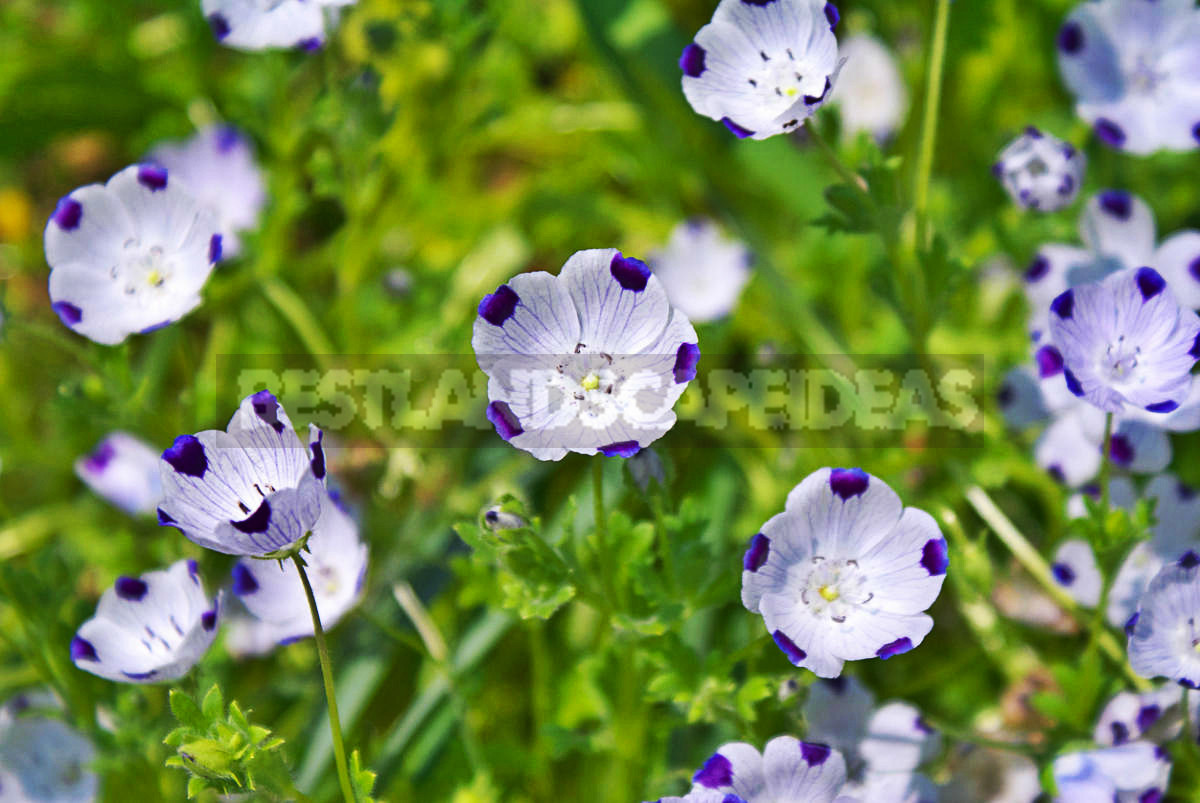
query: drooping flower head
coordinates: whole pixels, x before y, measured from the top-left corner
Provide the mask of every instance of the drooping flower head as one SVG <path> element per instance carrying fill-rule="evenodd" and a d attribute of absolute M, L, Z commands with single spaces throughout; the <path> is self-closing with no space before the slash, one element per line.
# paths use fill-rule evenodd
<path fill-rule="evenodd" d="M 98 798 L 99 778 L 89 767 L 95 758 L 95 750 L 91 742 L 60 719 L 38 713 L 30 707 L 23 694 L 8 701 L 0 711 L 0 801 L 7 803 L 36 803 L 48 801 L 55 803 L 90 803 Z M 61 707 L 53 700 L 52 707 Z"/>
<path fill-rule="evenodd" d="M 1171 766 L 1168 755 L 1156 745 L 1143 741 L 1134 741 L 1119 746 L 1067 753 L 1056 758 L 1053 764 L 1053 776 L 1059 793 L 1055 800 L 1061 803 L 1093 803 L 1112 800 L 1116 803 L 1147 803 L 1160 800 L 1167 787 Z"/>
<path fill-rule="evenodd" d="M 794 665 L 806 667 L 822 678 L 839 676 L 844 661 L 877 657 L 887 659 L 916 648 L 932 628 L 933 621 L 924 612 L 938 596 L 948 564 L 947 546 L 934 519 L 922 510 L 903 507 L 899 497 L 885 483 L 859 469 L 824 469 L 811 474 L 789 494 L 784 512 L 770 519 L 752 539 L 744 558 L 742 601 L 749 610 L 760 614 L 779 647 Z"/>
<path fill-rule="evenodd" d="M 1178 685 L 1170 684 L 1147 692 L 1122 691 L 1111 699 L 1099 716 L 1093 735 L 1094 741 L 1101 745 L 1118 746 L 1132 741 L 1141 740 L 1160 742 L 1174 738 L 1180 732 L 1182 691 Z"/>
<path fill-rule="evenodd" d="M 665 434 L 675 423 L 674 404 L 695 375 L 699 354 L 697 334 L 685 314 L 672 308 L 661 283 L 644 263 L 612 249 L 579 251 L 568 260 L 558 277 L 541 271 L 518 275 L 481 301 L 471 341 L 480 367 L 489 377 L 487 416 L 503 439 L 543 460 L 559 460 L 569 452 L 628 457 Z"/>
<path fill-rule="evenodd" d="M 696 323 L 709 322 L 729 315 L 735 308 L 743 288 L 750 277 L 751 254 L 743 243 L 726 238 L 715 224 L 706 220 L 691 220 L 676 226 L 664 250 L 650 254 L 648 262 L 665 290 L 671 305 Z"/>
<path fill-rule="evenodd" d="M 889 139 L 904 121 L 908 108 L 908 93 L 894 56 L 884 43 L 871 35 L 857 34 L 849 37 L 839 44 L 839 53 L 843 62 L 830 102 L 839 108 L 843 137 L 853 137 L 859 132 L 867 132 L 879 143 Z"/>
<path fill-rule="evenodd" d="M 129 334 L 149 332 L 177 321 L 201 303 L 200 293 L 212 269 L 222 255 L 223 241 L 216 215 L 159 165 L 134 165 L 117 173 L 104 185 L 94 184 L 81 187 L 60 200 L 46 227 L 44 241 L 46 259 L 51 268 L 48 287 L 53 308 L 66 326 L 103 345 L 121 343 Z"/>
<path fill-rule="evenodd" d="M 327 25 L 332 23 L 337 7 L 354 4 L 355 0 L 202 0 L 202 10 L 216 39 L 223 44 L 240 50 L 255 51 L 276 48 L 294 48 L 306 51 L 317 51 L 324 45 Z"/>
<path fill-rule="evenodd" d="M 1174 562 L 1165 566 L 1151 582 L 1140 600 L 1137 611 L 1127 626 L 1129 658 L 1133 670 L 1144 677 L 1151 678 L 1161 676 L 1174 680 L 1186 688 L 1200 688 L 1200 567 L 1200 554 L 1190 550 Z"/>
<path fill-rule="evenodd" d="M 768 742 L 762 753 L 747 743 L 734 743 L 722 745 L 693 776 L 693 794 L 715 792 L 721 795 L 734 795 L 745 803 L 774 803 L 778 801 L 805 801 L 809 803 L 832 803 L 838 796 L 846 781 L 845 761 L 840 753 L 826 745 L 801 741 L 789 736 L 779 736 Z"/>
<path fill-rule="evenodd" d="M 1020 136 L 1004 148 L 993 167 L 993 172 L 1014 202 L 1024 208 L 1045 212 L 1057 211 L 1070 205 L 1077 198 L 1086 166 L 1086 156 L 1072 145 L 1031 126 Z"/>
<path fill-rule="evenodd" d="M 167 169 L 171 176 L 182 180 L 197 199 L 214 210 L 224 233 L 223 252 L 227 258 L 237 256 L 242 249 L 238 233 L 255 229 L 266 197 L 263 175 L 256 164 L 253 146 L 249 140 L 235 128 L 221 125 L 204 128 L 185 141 L 161 143 L 151 151 L 149 158 Z"/>
<path fill-rule="evenodd" d="M 160 467 L 165 494 L 158 513 L 160 523 L 178 528 L 189 539 L 202 546 L 223 553 L 251 557 L 282 557 L 301 545 L 312 530 L 321 512 L 326 472 L 321 430 L 310 424 L 308 447 L 299 440 L 284 409 L 270 391 L 262 390 L 246 398 L 230 421 L 226 432 L 211 430 L 181 436 L 163 453 Z"/>
<path fill-rule="evenodd" d="M 139 577 L 120 577 L 101 597 L 95 615 L 80 627 L 70 645 L 71 657 L 77 667 L 110 680 L 125 682 L 145 683 L 173 680 L 183 676 L 200 660 L 215 638 L 220 610 L 220 596 L 215 601 L 206 596 L 194 561 L 182 560 L 163 570 L 151 571 Z"/>
<path fill-rule="evenodd" d="M 1160 149 L 1189 150 L 1200 145 L 1200 17 L 1193 0 L 1098 0 L 1080 3 L 1068 16 L 1057 36 L 1058 62 L 1064 81 L 1077 98 L 1076 112 L 1093 126 L 1098 138 L 1111 147 L 1143 155 Z"/>
<path fill-rule="evenodd" d="M 1097 605 L 1101 596 L 1103 581 L 1094 553 L 1089 543 L 1081 539 L 1070 539 L 1061 543 L 1055 553 L 1051 568 L 1054 579 L 1076 602 L 1085 607 L 1091 608 Z"/>
<path fill-rule="evenodd" d="M 1191 385 L 1190 371 L 1200 353 L 1200 316 L 1181 308 L 1159 273 L 1150 267 L 1110 275 L 1104 280 L 1066 290 L 1051 303 L 1051 335 L 1064 360 L 1064 377 L 1069 390 L 1102 410 L 1120 414 L 1128 405 L 1157 413 L 1170 413 L 1188 397 Z"/>
<path fill-rule="evenodd" d="M 147 444 L 134 436 L 123 432 L 114 432 L 104 438 L 89 455 L 75 461 L 75 473 L 95 492 L 113 504 L 131 514 L 152 514 L 163 496 L 158 453 Z"/>
<path fill-rule="evenodd" d="M 323 629 L 329 630 L 360 600 L 367 566 L 368 547 L 359 540 L 357 523 L 327 494 L 322 503 L 321 514 L 308 541 L 304 557 Z M 258 631 L 247 643 L 269 648 L 313 635 L 313 625 L 301 579 L 293 563 L 242 559 L 234 566 L 232 589 L 253 617 Z"/>
<path fill-rule="evenodd" d="M 828 99 L 838 70 L 838 44 L 833 32 L 839 17 L 836 6 L 816 0 L 721 0 L 710 22 L 697 33 L 694 41 L 685 48 L 680 59 L 684 93 L 695 112 L 725 124 L 737 137 L 761 139 L 795 130 Z"/>

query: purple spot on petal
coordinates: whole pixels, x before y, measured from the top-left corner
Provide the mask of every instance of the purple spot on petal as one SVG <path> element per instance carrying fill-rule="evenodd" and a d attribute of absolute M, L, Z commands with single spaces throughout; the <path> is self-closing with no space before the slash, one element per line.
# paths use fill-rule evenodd
<path fill-rule="evenodd" d="M 1068 289 L 1054 299 L 1051 304 L 1051 311 L 1055 313 L 1061 319 L 1071 319 L 1073 312 L 1073 307 L 1074 301 L 1073 290 Z"/>
<path fill-rule="evenodd" d="M 731 762 L 718 752 L 709 758 L 693 777 L 693 782 L 706 788 L 714 789 L 731 785 L 733 780 L 733 770 Z"/>
<path fill-rule="evenodd" d="M 79 323 L 83 317 L 81 309 L 77 306 L 71 303 L 62 301 L 52 303 L 52 308 L 64 325 L 69 327 Z"/>
<path fill-rule="evenodd" d="M 1189 264 L 1188 271 L 1192 278 L 1199 282 L 1200 282 L 1200 257 L 1198 257 Z"/>
<path fill-rule="evenodd" d="M 836 694 L 840 695 L 843 694 L 848 684 L 846 678 L 842 676 L 832 678 L 822 679 L 825 684 Z"/>
<path fill-rule="evenodd" d="M 147 164 L 139 166 L 137 177 L 138 182 L 147 188 L 152 192 L 156 192 L 166 188 L 168 181 L 167 168 L 154 164 Z"/>
<path fill-rule="evenodd" d="M 776 630 L 772 635 L 773 639 L 777 645 L 785 654 L 791 663 L 798 666 L 806 657 L 807 653 L 799 647 L 785 634 L 780 630 Z"/>
<path fill-rule="evenodd" d="M 861 495 L 866 491 L 869 483 L 869 475 L 860 468 L 854 468 L 846 469 L 836 468 L 831 470 L 829 481 L 832 492 L 845 500 L 849 500 L 852 496 Z"/>
<path fill-rule="evenodd" d="M 1200 121 L 1193 127 L 1192 132 L 1193 138 L 1200 142 Z"/>
<path fill-rule="evenodd" d="M 1106 144 L 1115 148 L 1121 148 L 1126 140 L 1126 136 L 1122 128 L 1114 122 L 1106 118 L 1099 118 L 1095 123 L 1095 131 L 1099 139 Z"/>
<path fill-rule="evenodd" d="M 254 593 L 259 589 L 259 585 L 253 574 L 244 563 L 239 562 L 234 565 L 232 572 L 232 590 L 238 596 L 246 596 Z"/>
<path fill-rule="evenodd" d="M 997 391 L 996 396 L 997 401 L 1000 406 L 1006 408 L 1010 406 L 1016 399 L 1016 392 L 1012 386 L 1008 383 L 1004 383 Z"/>
<path fill-rule="evenodd" d="M 1177 681 L 1179 685 L 1189 689 L 1195 689 L 1200 688 L 1200 683 L 1185 677 L 1181 678 Z"/>
<path fill-rule="evenodd" d="M 909 637 L 902 637 L 884 645 L 876 652 L 877 657 L 884 660 L 907 652 L 913 649 L 913 645 Z"/>
<path fill-rule="evenodd" d="M 1161 790 L 1157 788 L 1151 788 L 1141 794 L 1138 799 L 1138 803 L 1158 803 L 1162 800 L 1163 794 Z"/>
<path fill-rule="evenodd" d="M 242 136 L 236 128 L 227 125 L 219 127 L 216 133 L 216 146 L 219 153 L 225 154 L 232 150 L 242 142 Z"/>
<path fill-rule="evenodd" d="M 135 673 L 122 670 L 122 675 L 131 680 L 138 681 L 152 679 L 156 674 L 157 670 L 152 670 L 140 673 Z"/>
<path fill-rule="evenodd" d="M 649 267 L 642 261 L 632 257 L 626 258 L 619 251 L 613 258 L 610 264 L 610 273 L 624 289 L 639 292 L 645 289 L 651 274 Z"/>
<path fill-rule="evenodd" d="M 913 726 L 916 731 L 926 735 L 934 734 L 935 729 L 928 724 L 923 718 L 922 716 L 916 716 Z"/>
<path fill-rule="evenodd" d="M 1198 332 L 1188 353 L 1191 356 L 1195 359 L 1200 359 L 1200 332 Z"/>
<path fill-rule="evenodd" d="M 691 43 L 683 49 L 679 62 L 679 65 L 683 73 L 690 77 L 699 77 L 705 69 L 705 62 L 706 52 L 702 47 L 695 43 Z"/>
<path fill-rule="evenodd" d="M 1109 455 L 1113 462 L 1119 466 L 1127 468 L 1132 463 L 1135 456 L 1135 450 L 1130 440 L 1123 434 L 1118 433 L 1112 435 Z"/>
<path fill-rule="evenodd" d="M 838 24 L 840 20 L 840 14 L 836 6 L 831 3 L 826 3 L 824 7 L 824 12 L 831 29 L 835 28 Z"/>
<path fill-rule="evenodd" d="M 311 37 L 300 40 L 296 45 L 296 48 L 303 51 L 311 53 L 320 50 L 323 45 L 323 41 L 317 37 Z"/>
<path fill-rule="evenodd" d="M 683 343 L 678 347 L 675 363 L 673 369 L 673 376 L 676 384 L 682 384 L 696 378 L 696 367 L 701 354 L 697 344 Z"/>
<path fill-rule="evenodd" d="M 84 464 L 85 469 L 92 473 L 102 473 L 117 452 L 110 441 L 106 440 L 101 442 L 89 456 L 85 459 Z"/>
<path fill-rule="evenodd" d="M 1082 27 L 1077 23 L 1072 20 L 1063 25 L 1059 32 L 1057 39 L 1058 47 L 1064 52 L 1070 54 L 1074 54 L 1080 51 L 1084 45 L 1084 36 Z"/>
<path fill-rule="evenodd" d="M 1186 569 L 1190 569 L 1200 565 L 1200 554 L 1192 550 L 1188 550 L 1179 558 L 1178 563 L 1179 566 Z"/>
<path fill-rule="evenodd" d="M 518 295 L 507 284 L 501 284 L 494 293 L 485 296 L 480 303 L 478 309 L 479 316 L 496 326 L 501 326 L 513 313 L 520 300 Z"/>
<path fill-rule="evenodd" d="M 181 435 L 176 438 L 172 446 L 163 452 L 162 458 L 179 473 L 201 478 L 206 472 L 208 465 L 203 446 L 194 435 Z"/>
<path fill-rule="evenodd" d="M 737 124 L 728 117 L 721 118 L 721 121 L 737 138 L 742 139 L 753 136 L 755 132 L 745 128 Z"/>
<path fill-rule="evenodd" d="M 1150 404 L 1145 409 L 1150 412 L 1157 413 L 1168 413 L 1176 410 L 1179 406 L 1178 402 L 1171 400 Z"/>
<path fill-rule="evenodd" d="M 1126 743 L 1129 739 L 1129 731 L 1127 726 L 1123 723 L 1114 721 L 1110 725 L 1110 729 L 1112 737 L 1112 745 L 1119 746 Z"/>
<path fill-rule="evenodd" d="M 208 254 L 209 263 L 214 264 L 221 260 L 223 251 L 223 240 L 221 234 L 213 234 L 210 239 Z"/>
<path fill-rule="evenodd" d="M 204 630 L 210 632 L 215 628 L 217 616 L 217 610 L 215 608 L 201 614 L 201 624 Z"/>
<path fill-rule="evenodd" d="M 316 439 L 310 443 L 310 447 L 312 454 L 310 464 L 314 477 L 319 480 L 326 476 L 326 466 L 322 443 L 323 439 L 323 432 L 318 430 Z"/>
<path fill-rule="evenodd" d="M 508 403 L 503 401 L 495 401 L 488 404 L 486 411 L 486 417 L 491 422 L 502 439 L 509 441 L 524 432 L 517 417 L 512 411 Z"/>
<path fill-rule="evenodd" d="M 82 205 L 68 196 L 63 198 L 59 201 L 51 218 L 55 224 L 65 231 L 70 231 L 78 228 L 82 217 Z"/>
<path fill-rule="evenodd" d="M 228 21 L 225 16 L 219 13 L 215 13 L 208 16 L 207 20 L 214 35 L 217 41 L 221 41 L 230 34 L 231 29 Z"/>
<path fill-rule="evenodd" d="M 1158 719 L 1161 714 L 1159 706 L 1154 704 L 1151 704 L 1141 707 L 1136 718 L 1136 724 L 1139 730 L 1143 732 L 1149 730 Z"/>
<path fill-rule="evenodd" d="M 248 534 L 264 533 L 268 530 L 271 518 L 271 508 L 268 500 L 264 498 L 258 508 L 243 520 L 230 520 L 231 525 L 240 532 Z"/>
<path fill-rule="evenodd" d="M 1050 261 L 1044 256 L 1038 253 L 1025 271 L 1024 277 L 1027 282 L 1036 282 L 1043 278 L 1050 270 Z"/>
<path fill-rule="evenodd" d="M 167 513 L 160 507 L 156 510 L 158 521 L 160 525 L 173 525 L 177 523 L 176 520 Z"/>
<path fill-rule="evenodd" d="M 116 593 L 119 598 L 129 601 L 139 602 L 143 599 L 148 591 L 148 585 L 143 581 L 139 579 L 125 576 L 119 576 L 115 582 L 114 587 Z"/>
<path fill-rule="evenodd" d="M 1072 585 L 1076 578 L 1076 573 L 1072 567 L 1064 563 L 1056 562 L 1051 567 L 1052 572 L 1056 580 L 1060 585 L 1067 586 Z"/>
<path fill-rule="evenodd" d="M 173 320 L 169 319 L 146 327 L 140 331 L 140 334 L 148 334 L 161 329 L 173 323 Z"/>
<path fill-rule="evenodd" d="M 1140 612 L 1136 611 L 1129 617 L 1123 628 L 1127 637 L 1131 637 L 1133 633 L 1140 616 Z"/>
<path fill-rule="evenodd" d="M 924 544 L 920 563 L 931 576 L 945 575 L 949 563 L 946 541 L 940 537 L 929 540 Z"/>
<path fill-rule="evenodd" d="M 1069 175 L 1063 177 L 1063 179 L 1057 191 L 1061 195 L 1066 196 L 1071 194 L 1075 190 L 1076 184 L 1074 177 Z"/>
<path fill-rule="evenodd" d="M 821 96 L 813 96 L 805 95 L 804 98 L 805 103 L 810 106 L 824 101 L 827 97 L 832 88 L 831 77 L 826 77 L 824 87 Z"/>
<path fill-rule="evenodd" d="M 1066 484 L 1065 476 L 1060 466 L 1056 464 L 1048 467 L 1047 472 L 1053 479 L 1061 484 Z"/>
<path fill-rule="evenodd" d="M 761 532 L 752 537 L 749 547 L 744 555 L 743 565 L 745 571 L 755 572 L 765 564 L 769 556 L 770 546 L 770 539 Z"/>
<path fill-rule="evenodd" d="M 1042 139 L 1043 135 L 1037 127 L 1030 125 L 1025 128 L 1025 135 L 1033 139 Z"/>
<path fill-rule="evenodd" d="M 269 425 L 278 433 L 282 433 L 286 427 L 279 417 L 279 404 L 276 397 L 268 390 L 264 389 L 253 394 L 250 398 L 252 408 L 257 417 Z"/>
<path fill-rule="evenodd" d="M 74 636 L 70 644 L 70 654 L 73 661 L 87 660 L 88 661 L 99 661 L 98 655 L 93 645 L 88 641 L 78 636 Z"/>
<path fill-rule="evenodd" d="M 187 559 L 187 567 L 189 574 L 194 581 L 199 582 L 198 569 L 198 562 L 194 559 Z"/>
<path fill-rule="evenodd" d="M 801 758 L 811 767 L 821 765 L 827 760 L 831 753 L 831 748 L 827 745 L 816 743 L 800 742 Z"/>
<path fill-rule="evenodd" d="M 1004 162 L 994 162 L 991 168 L 991 172 L 994 177 L 998 179 L 1002 178 L 1005 171 Z"/>
<path fill-rule="evenodd" d="M 1155 296 L 1162 292 L 1166 285 L 1165 281 L 1157 271 L 1149 267 L 1143 267 L 1138 269 L 1135 275 L 1135 281 L 1142 296 L 1144 301 L 1148 301 Z"/>
<path fill-rule="evenodd" d="M 1040 377 L 1044 379 L 1052 377 L 1062 373 L 1064 366 L 1063 358 L 1060 351 L 1053 344 L 1040 347 L 1035 355 Z"/>
<path fill-rule="evenodd" d="M 1070 369 L 1064 367 L 1064 374 L 1065 382 L 1069 391 L 1074 395 L 1081 398 L 1084 394 L 1081 383 Z"/>
<path fill-rule="evenodd" d="M 608 457 L 617 457 L 628 458 L 634 456 L 641 449 L 637 441 L 623 441 L 603 446 L 598 448 L 599 453 Z"/>

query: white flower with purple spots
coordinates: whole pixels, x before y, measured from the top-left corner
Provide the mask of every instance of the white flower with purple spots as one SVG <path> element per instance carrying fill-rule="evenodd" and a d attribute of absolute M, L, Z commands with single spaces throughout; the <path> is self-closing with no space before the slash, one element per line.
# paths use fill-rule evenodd
<path fill-rule="evenodd" d="M 1166 677 L 1189 689 L 1200 688 L 1200 568 L 1200 554 L 1189 550 L 1176 561 L 1165 566 L 1151 582 L 1139 602 L 1137 611 L 1127 624 L 1129 660 L 1133 670 L 1144 677 Z"/>
<path fill-rule="evenodd" d="M 0 800 L 4 803 L 89 803 L 97 799 L 99 792 L 99 779 L 90 767 L 97 753 L 91 742 L 60 719 L 36 712 L 37 703 L 24 695 L 19 695 L 6 703 L 0 713 Z M 52 708 L 62 708 L 55 700 L 50 703 Z"/>
<path fill-rule="evenodd" d="M 1157 689 L 1141 693 L 1123 691 L 1114 696 L 1102 711 L 1094 731 L 1093 738 L 1100 745 L 1117 746 L 1138 740 L 1158 742 L 1168 741 L 1178 735 L 1181 727 L 1181 717 L 1182 689 L 1177 685 L 1165 685 Z"/>
<path fill-rule="evenodd" d="M 1063 358 L 1065 380 L 1069 391 L 1107 412 L 1120 413 L 1132 406 L 1156 413 L 1174 412 L 1192 391 L 1190 371 L 1200 354 L 1200 316 L 1180 307 L 1161 275 L 1150 267 L 1116 273 L 1100 281 L 1065 290 L 1051 304 L 1050 333 Z"/>
<path fill-rule="evenodd" d="M 725 237 L 713 222 L 705 220 L 691 220 L 676 226 L 665 248 L 650 255 L 648 262 L 654 274 L 661 282 L 671 304 L 695 323 L 709 322 L 729 315 L 736 306 L 743 288 L 750 277 L 751 254 L 743 243 Z"/>
<path fill-rule="evenodd" d="M 933 620 L 924 612 L 939 595 L 948 565 L 947 545 L 934 519 L 922 510 L 903 507 L 899 497 L 885 483 L 859 469 L 824 469 L 811 474 L 789 494 L 784 512 L 771 518 L 752 539 L 744 558 L 742 600 L 746 608 L 763 616 L 764 624 L 788 659 L 824 678 L 839 676 L 845 661 L 877 657 L 885 660 L 917 647 L 932 628 Z"/>
<path fill-rule="evenodd" d="M 703 794 L 733 795 L 745 803 L 780 803 L 784 801 L 804 801 L 808 803 L 833 803 L 846 783 L 846 767 L 843 755 L 826 745 L 801 741 L 789 736 L 779 736 L 768 742 L 762 753 L 747 743 L 734 743 L 722 745 L 693 776 L 693 792 L 686 799 L 690 801 L 699 800 Z M 730 801 L 717 797 L 724 803 Z"/>
<path fill-rule="evenodd" d="M 89 455 L 75 461 L 75 473 L 96 493 L 130 514 L 152 514 L 163 496 L 158 453 L 146 443 L 130 434 L 122 432 L 114 432 L 104 438 Z"/>
<path fill-rule="evenodd" d="M 132 165 L 116 174 L 104 185 L 94 184 L 81 187 L 60 200 L 46 227 L 44 237 L 45 256 L 50 267 L 49 294 L 53 308 L 65 325 L 91 340 L 108 345 L 120 343 L 131 334 L 149 332 L 175 322 L 201 303 L 200 292 L 222 253 L 222 234 L 215 214 L 157 164 Z"/>
<path fill-rule="evenodd" d="M 368 547 L 359 540 L 358 527 L 354 519 L 326 494 L 319 518 L 308 541 L 304 559 L 323 629 L 328 630 L 356 605 L 361 598 L 367 567 Z M 262 627 L 256 638 L 257 645 L 270 647 L 313 636 L 312 619 L 301 580 L 294 563 L 281 561 L 241 560 L 233 568 L 232 591 Z"/>
<path fill-rule="evenodd" d="M 284 409 L 269 391 L 260 391 L 246 398 L 231 419 L 226 432 L 210 430 L 193 435 L 182 435 L 163 453 L 160 466 L 165 496 L 158 510 L 160 524 L 177 527 L 189 540 L 215 551 L 247 557 L 284 557 L 303 545 L 321 514 L 326 472 L 321 430 L 310 424 L 308 446 L 300 441 Z"/>
<path fill-rule="evenodd" d="M 94 617 L 80 627 L 70 645 L 71 658 L 79 668 L 113 681 L 144 683 L 174 680 L 184 675 L 201 659 L 216 637 L 221 595 L 215 601 L 206 595 L 193 560 L 182 560 L 163 570 L 151 571 L 137 578 L 122 576 L 102 595 Z"/>
<path fill-rule="evenodd" d="M 241 251 L 241 242 L 238 233 L 256 229 L 266 198 L 264 178 L 256 163 L 253 146 L 245 136 L 233 127 L 222 125 L 204 128 L 185 141 L 161 143 L 150 152 L 149 158 L 167 169 L 172 177 L 182 180 L 197 199 L 215 210 L 221 229 L 224 233 L 223 252 L 227 258 L 237 256 Z"/>
<path fill-rule="evenodd" d="M 661 283 L 644 263 L 610 248 L 576 252 L 557 276 L 541 272 L 520 274 L 481 300 L 471 342 L 480 368 L 489 376 L 487 416 L 502 439 L 542 460 L 559 460 L 569 452 L 629 457 L 664 435 L 675 423 L 674 405 L 695 375 L 700 353 L 696 333 L 686 315 L 671 306 Z"/>
<path fill-rule="evenodd" d="M 1087 608 L 1095 607 L 1099 602 L 1103 585 L 1103 578 L 1098 567 L 1094 553 L 1090 545 L 1082 539 L 1070 539 L 1060 544 L 1055 553 L 1051 567 L 1054 580 L 1078 603 Z"/>
<path fill-rule="evenodd" d="M 883 42 L 870 35 L 856 33 L 839 44 L 839 52 L 843 62 L 830 102 L 837 105 L 840 115 L 843 136 L 848 138 L 865 131 L 879 143 L 888 140 L 902 124 L 908 109 L 908 93 L 894 55 Z"/>
<path fill-rule="evenodd" d="M 1052 771 L 1058 793 L 1054 800 L 1058 803 L 1096 803 L 1100 801 L 1113 801 L 1117 803 L 1156 803 L 1161 800 L 1167 787 L 1171 768 L 1169 757 L 1160 747 L 1145 741 L 1133 741 L 1119 746 L 1067 753 L 1055 758 Z"/>
<path fill-rule="evenodd" d="M 1031 126 L 1004 149 L 993 166 L 993 173 L 1015 203 L 1024 208 L 1045 212 L 1059 211 L 1074 202 L 1078 194 L 1086 167 L 1086 156 L 1072 145 Z"/>
<path fill-rule="evenodd" d="M 1064 81 L 1076 98 L 1077 114 L 1093 126 L 1098 138 L 1110 147 L 1141 155 L 1160 150 L 1190 150 L 1200 145 L 1200 17 L 1193 0 L 1096 0 L 1078 4 L 1061 27 L 1057 39 L 1058 61 Z"/>
<path fill-rule="evenodd" d="M 817 0 L 721 0 L 710 23 L 704 26 L 684 50 L 679 61 L 684 95 L 697 113 L 723 123 L 736 137 L 760 139 L 797 130 L 829 97 L 838 69 L 838 43 L 833 31 L 840 17 L 835 5 Z"/>
<path fill-rule="evenodd" d="M 312 52 L 320 49 L 325 43 L 327 28 L 335 22 L 335 14 L 338 7 L 352 4 L 357 0 L 201 0 L 202 10 L 216 39 L 224 45 L 242 50 L 253 51 L 277 48 L 292 48 Z"/>

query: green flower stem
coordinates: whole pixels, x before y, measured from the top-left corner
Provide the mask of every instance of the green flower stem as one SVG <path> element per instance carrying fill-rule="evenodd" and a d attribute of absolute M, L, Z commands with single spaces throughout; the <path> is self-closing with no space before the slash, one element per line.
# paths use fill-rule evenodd
<path fill-rule="evenodd" d="M 1123 648 L 1100 618 L 1088 616 L 1080 608 L 1073 598 L 1055 582 L 1050 565 L 1046 561 L 995 504 L 988 494 L 979 486 L 970 486 L 965 492 L 966 500 L 991 528 L 1023 567 L 1059 606 L 1078 623 L 1088 629 L 1099 648 L 1116 664 L 1120 667 L 1134 687 L 1140 691 L 1148 691 L 1151 687 L 1149 681 L 1134 672 L 1128 662 Z"/>
<path fill-rule="evenodd" d="M 355 803 L 356 799 L 349 775 L 348 764 L 337 705 L 333 674 L 325 636 L 321 623 L 314 594 L 305 569 L 305 563 L 298 553 L 293 553 L 291 557 L 299 573 L 305 592 L 311 615 L 327 701 L 334 755 L 342 793 L 346 803 Z"/>
<path fill-rule="evenodd" d="M 611 549 L 608 540 L 607 517 L 605 512 L 603 496 L 603 459 L 599 454 L 592 458 L 593 504 L 596 533 L 598 559 L 600 565 L 603 591 L 610 614 L 617 608 L 617 602 L 613 573 Z"/>
<path fill-rule="evenodd" d="M 928 246 L 928 216 L 929 188 L 937 137 L 938 119 L 942 90 L 950 6 L 950 0 L 937 0 L 937 4 L 932 38 L 923 117 L 920 137 L 914 195 L 914 208 L 916 219 L 918 249 Z"/>
<path fill-rule="evenodd" d="M 1109 477 L 1111 469 L 1111 461 L 1110 457 L 1112 440 L 1113 420 L 1113 412 L 1106 413 L 1103 441 L 1102 461 L 1100 469 L 1099 481 L 1101 490 L 1101 511 L 1106 520 L 1110 509 L 1110 498 Z"/>

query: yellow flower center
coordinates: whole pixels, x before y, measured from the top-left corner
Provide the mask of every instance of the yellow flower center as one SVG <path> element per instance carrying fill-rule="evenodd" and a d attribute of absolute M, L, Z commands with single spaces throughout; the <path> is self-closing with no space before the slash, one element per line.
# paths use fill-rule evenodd
<path fill-rule="evenodd" d="M 828 585 L 823 585 L 819 587 L 818 591 L 821 597 L 828 602 L 832 602 L 839 598 L 839 594 L 836 588 Z"/>
<path fill-rule="evenodd" d="M 600 379 L 598 375 L 594 373 L 591 373 L 582 380 L 581 385 L 584 390 L 590 391 L 598 389 L 600 384 Z"/>

